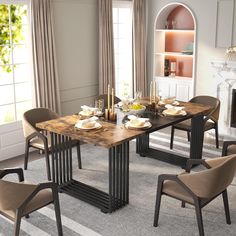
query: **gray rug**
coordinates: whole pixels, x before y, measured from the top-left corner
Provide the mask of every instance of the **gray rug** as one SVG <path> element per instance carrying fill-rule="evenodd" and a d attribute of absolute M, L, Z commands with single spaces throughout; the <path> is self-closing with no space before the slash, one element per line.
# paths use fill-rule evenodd
<path fill-rule="evenodd" d="M 64 236 L 71 236 L 77 235 L 88 236 L 134 236 L 173 236 L 171 235 L 181 236 L 198 235 L 198 231 L 194 208 L 188 205 L 185 209 L 180 207 L 180 202 L 167 197 L 163 197 L 160 216 L 159 227 L 155 228 L 152 226 L 153 220 L 156 191 L 157 178 L 159 174 L 166 173 L 178 173 L 182 170 L 178 167 L 149 158 L 143 158 L 135 154 L 135 142 L 130 142 L 130 204 L 123 208 L 111 214 L 104 214 L 98 209 L 86 203 L 64 194 L 60 194 L 60 199 Z M 81 145 L 83 168 L 82 170 L 74 169 L 74 178 L 85 182 L 103 190 L 107 191 L 108 181 L 108 177 L 107 173 L 108 165 L 107 150 L 93 145 Z M 205 235 L 219 236 L 228 235 L 236 235 L 236 181 L 234 180 L 228 191 L 232 224 L 228 226 L 225 222 L 225 218 L 222 198 L 220 197 L 215 200 L 203 209 L 203 218 L 205 229 Z M 53 206 L 48 206 L 30 215 L 30 219 L 24 219 L 22 223 L 21 235 L 41 235 L 57 235 L 54 215 Z M 29 170 L 25 171 L 25 176 L 26 180 L 36 183 L 46 181 L 45 164 L 44 159 L 42 159 L 29 163 Z M 12 223 L 4 218 L 0 218 L 0 236 L 8 236 L 13 235 L 13 227 Z M 169 143 L 163 139 L 169 140 L 162 132 L 151 137 L 151 144 L 155 146 L 162 142 L 166 144 L 161 144 L 164 149 Z M 212 157 L 219 156 L 220 151 L 217 153 L 210 153 L 216 150 L 214 147 L 205 147 L 205 154 Z M 185 143 L 181 148 L 177 142 L 173 149 L 176 153 L 178 149 L 186 153 L 188 148 Z M 181 140 L 174 139 L 181 144 Z M 76 168 L 76 158 L 74 158 L 75 166 Z"/>

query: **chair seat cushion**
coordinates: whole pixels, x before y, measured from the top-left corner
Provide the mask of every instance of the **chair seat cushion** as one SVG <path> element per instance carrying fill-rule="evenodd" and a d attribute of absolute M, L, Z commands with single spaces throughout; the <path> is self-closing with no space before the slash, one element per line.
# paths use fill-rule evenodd
<path fill-rule="evenodd" d="M 43 139 L 38 138 L 34 138 L 36 139 L 32 139 L 30 142 L 30 145 L 36 148 L 44 150 L 44 144 L 42 140 Z M 48 146 L 50 150 L 51 144 L 50 139 L 48 139 Z"/>
<path fill-rule="evenodd" d="M 235 154 L 236 152 L 236 145 L 230 145 L 229 147 L 228 145 L 227 151 L 227 155 Z"/>
<path fill-rule="evenodd" d="M 41 190 L 29 203 L 26 207 L 22 214 L 23 216 L 28 214 L 40 208 L 53 202 L 53 198 L 52 191 L 50 190 Z M 0 213 L 13 219 L 15 219 L 16 215 L 16 209 L 6 210 L 0 208 Z M 17 197 L 20 196 L 16 194 L 15 196 Z M 21 200 L 24 201 L 24 199 Z"/>
<path fill-rule="evenodd" d="M 188 119 L 188 120 L 181 122 L 175 125 L 174 124 L 174 128 L 188 131 L 191 131 L 191 119 Z M 215 127 L 215 123 L 211 121 L 207 121 L 205 124 L 205 131 L 208 130 L 209 130 Z"/>

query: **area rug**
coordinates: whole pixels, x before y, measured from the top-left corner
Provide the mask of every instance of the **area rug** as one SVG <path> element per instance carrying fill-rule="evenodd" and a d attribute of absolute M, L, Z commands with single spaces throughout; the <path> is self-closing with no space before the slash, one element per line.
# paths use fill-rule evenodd
<path fill-rule="evenodd" d="M 157 180 L 159 174 L 167 173 L 174 174 L 178 173 L 182 170 L 178 167 L 149 158 L 145 158 L 141 157 L 135 153 L 135 142 L 130 142 L 130 204 L 111 214 L 104 214 L 98 209 L 84 202 L 64 194 L 59 194 L 61 208 L 64 236 L 71 236 L 79 235 L 84 236 L 181 236 L 198 235 L 198 231 L 194 208 L 188 205 L 185 209 L 180 207 L 180 202 L 164 196 L 161 207 L 159 227 L 152 227 L 153 221 Z M 74 178 L 94 186 L 102 190 L 107 191 L 108 185 L 108 151 L 97 146 L 85 144 L 81 146 L 83 170 L 76 169 L 76 153 L 74 160 Z M 205 230 L 205 235 L 219 236 L 228 235 L 235 235 L 236 229 L 236 182 L 235 178 L 228 191 L 232 224 L 228 226 L 225 222 L 225 218 L 222 198 L 219 197 L 203 209 L 203 218 Z M 44 208 L 30 215 L 30 219 L 23 219 L 20 236 L 28 235 L 39 236 L 57 235 L 53 205 Z M 37 183 L 46 181 L 45 162 L 43 158 L 29 163 L 29 168 L 25 173 L 25 180 L 32 182 Z M 2 217 L 0 220 L 0 236 L 9 236 L 13 235 L 13 226 L 11 222 Z M 152 135 L 151 140 L 151 146 L 160 145 L 166 150 L 168 145 L 163 143 L 168 143 L 167 135 L 161 133 Z M 219 156 L 220 151 L 213 152 L 214 148 L 211 149 L 205 146 L 204 154 L 212 157 Z M 174 152 L 178 149 L 186 154 L 188 147 L 178 147 L 178 143 L 174 143 Z M 176 138 L 175 140 L 182 145 L 181 139 Z"/>

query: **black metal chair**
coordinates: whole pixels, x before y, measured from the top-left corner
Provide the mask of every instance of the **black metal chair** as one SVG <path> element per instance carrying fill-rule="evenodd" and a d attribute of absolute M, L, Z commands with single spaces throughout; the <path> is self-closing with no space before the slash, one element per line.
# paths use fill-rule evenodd
<path fill-rule="evenodd" d="M 43 151 L 45 154 L 47 172 L 48 180 L 51 180 L 50 165 L 49 156 L 51 145 L 51 143 L 50 136 L 44 131 L 41 130 L 36 127 L 36 123 L 59 118 L 59 115 L 49 109 L 45 108 L 35 108 L 25 112 L 23 115 L 23 119 L 22 119 L 24 135 L 26 140 L 25 153 L 24 169 L 27 170 L 28 164 L 29 152 L 29 148 L 32 147 L 39 150 Z M 72 144 L 72 145 L 77 147 L 78 168 L 81 169 L 82 167 L 80 149 L 80 143 L 78 140 L 74 140 Z"/>
<path fill-rule="evenodd" d="M 63 235 L 59 202 L 57 185 L 53 182 L 43 183 L 38 184 L 38 185 L 22 183 L 24 180 L 23 170 L 20 168 L 12 169 L 0 170 L 0 214 L 15 222 L 14 223 L 14 235 L 17 236 L 19 235 L 20 231 L 21 218 L 25 216 L 27 219 L 29 216 L 29 214 L 37 210 L 50 204 L 54 204 L 55 213 L 58 233 L 59 236 Z M 12 182 L 1 179 L 7 175 L 16 173 L 21 183 Z"/>
<path fill-rule="evenodd" d="M 227 192 L 227 188 L 233 180 L 235 174 L 236 168 L 236 155 L 231 155 L 207 160 L 195 159 L 188 159 L 186 167 L 186 172 L 176 175 L 165 174 L 159 175 L 158 180 L 158 185 L 157 190 L 155 211 L 154 218 L 154 227 L 158 227 L 159 214 L 162 194 L 176 199 L 182 201 L 182 207 L 185 207 L 185 203 L 187 203 L 195 206 L 196 215 L 198 224 L 199 234 L 200 236 L 204 236 L 204 230 L 203 225 L 202 214 L 201 209 L 209 203 L 218 196 L 222 194 L 226 218 L 226 223 L 231 224 L 230 214 L 229 209 Z M 192 166 L 197 164 L 205 166 L 208 170 L 203 170 L 198 172 L 190 173 Z"/>
<path fill-rule="evenodd" d="M 215 129 L 215 134 L 216 148 L 219 148 L 218 128 L 218 123 L 220 108 L 220 102 L 217 98 L 209 96 L 197 96 L 193 98 L 188 102 L 203 104 L 212 106 L 214 108 L 207 114 L 205 114 L 204 121 L 204 131 L 207 131 L 211 129 Z M 174 131 L 176 129 L 187 131 L 188 139 L 189 142 L 190 140 L 191 126 L 191 120 L 187 120 L 172 126 L 171 130 L 170 149 L 173 149 Z"/>

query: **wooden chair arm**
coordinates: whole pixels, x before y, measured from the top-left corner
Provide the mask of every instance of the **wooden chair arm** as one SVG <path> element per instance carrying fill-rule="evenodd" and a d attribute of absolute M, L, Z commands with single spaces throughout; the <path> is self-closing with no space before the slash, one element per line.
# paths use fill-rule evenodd
<path fill-rule="evenodd" d="M 18 209 L 18 210 L 23 212 L 28 203 L 41 191 L 45 189 L 51 189 L 52 191 L 53 197 L 53 201 L 54 201 L 56 197 L 58 200 L 58 187 L 56 183 L 52 182 L 45 182 L 47 183 L 42 183 L 38 184 L 34 191 L 29 195 Z"/>
<path fill-rule="evenodd" d="M 223 143 L 222 156 L 227 156 L 228 147 L 231 145 L 236 145 L 236 141 L 224 141 Z"/>
<path fill-rule="evenodd" d="M 194 166 L 192 165 L 202 165 L 208 169 L 212 168 L 211 167 L 204 159 L 188 159 L 186 163 L 185 171 L 189 173 L 190 172 L 192 167 Z"/>
<path fill-rule="evenodd" d="M 0 179 L 1 179 L 7 175 L 12 174 L 17 174 L 18 176 L 19 182 L 25 181 L 24 180 L 24 176 L 23 169 L 21 168 L 12 168 L 10 169 L 11 168 L 7 169 L 0 170 Z"/>

